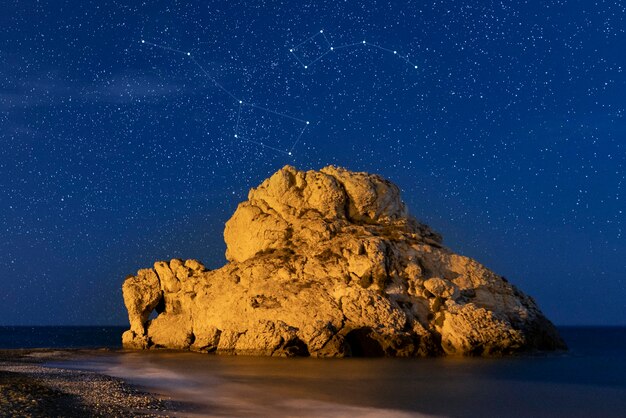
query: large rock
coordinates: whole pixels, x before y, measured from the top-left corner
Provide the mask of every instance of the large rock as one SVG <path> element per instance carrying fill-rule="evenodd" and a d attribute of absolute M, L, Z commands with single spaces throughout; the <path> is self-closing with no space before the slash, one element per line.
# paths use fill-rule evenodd
<path fill-rule="evenodd" d="M 131 326 L 123 337 L 123 346 L 133 348 L 171 348 L 210 352 L 261 355 L 310 355 L 319 357 L 361 355 L 409 356 L 506 354 L 526 350 L 549 350 L 566 348 L 553 325 L 544 317 L 533 300 L 504 279 L 470 258 L 455 254 L 443 246 L 439 235 L 410 216 L 395 185 L 378 176 L 330 167 L 317 171 L 301 172 L 287 165 L 249 193 L 248 200 L 240 204 L 225 228 L 226 254 L 229 263 L 217 270 L 208 271 L 196 260 L 161 262 L 126 279 L 122 288 Z M 154 309 L 158 314 L 155 319 L 147 320 Z"/>

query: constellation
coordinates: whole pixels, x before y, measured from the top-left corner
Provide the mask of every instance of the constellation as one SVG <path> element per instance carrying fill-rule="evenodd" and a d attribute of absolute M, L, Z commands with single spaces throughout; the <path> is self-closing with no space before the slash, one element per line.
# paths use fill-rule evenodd
<path fill-rule="evenodd" d="M 302 41 L 288 50 L 302 66 L 306 69 L 310 66 L 318 61 L 331 52 L 347 48 L 361 46 L 367 46 L 381 50 L 392 54 L 400 58 L 415 69 L 418 69 L 418 65 L 411 61 L 408 55 L 400 55 L 397 50 L 389 49 L 365 40 L 358 42 L 334 46 L 330 41 L 322 29 L 320 31 Z M 315 43 L 318 37 L 322 38 L 324 43 L 326 44 L 326 47 L 316 46 L 323 51 L 318 53 L 316 57 L 310 61 L 306 59 L 305 53 L 302 50 L 299 57 L 298 48 L 304 48 L 307 43 L 311 41 Z"/>
<path fill-rule="evenodd" d="M 217 87 L 234 100 L 237 105 L 237 117 L 234 132 L 234 138 L 248 142 L 271 150 L 291 156 L 295 148 L 300 141 L 310 121 L 302 119 L 266 108 L 244 100 L 239 98 L 215 79 L 192 55 L 190 51 L 184 51 L 164 45 L 154 43 L 141 39 L 141 44 L 181 54 L 189 58 L 194 65 Z M 286 150 L 271 146 L 261 141 L 256 141 L 240 132 L 240 125 L 243 109 L 252 109 L 282 118 L 294 121 L 299 124 L 302 124 L 302 128 L 299 132 L 295 140 L 290 147 Z"/>

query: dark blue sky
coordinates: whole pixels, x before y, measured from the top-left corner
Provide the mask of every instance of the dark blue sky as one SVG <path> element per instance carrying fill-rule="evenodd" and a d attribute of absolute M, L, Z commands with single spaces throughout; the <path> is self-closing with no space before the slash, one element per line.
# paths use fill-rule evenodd
<path fill-rule="evenodd" d="M 479 260 L 535 297 L 547 315 L 558 324 L 626 324 L 625 154 L 626 128 L 626 15 L 624 1 L 525 2 L 304 2 L 198 2 L 3 1 L 0 23 L 0 324 L 126 324 L 120 288 L 125 276 L 162 258 L 199 258 L 212 268 L 224 264 L 223 225 L 247 191 L 286 163 L 307 170 L 331 164 L 378 173 L 399 184 L 412 214 L 441 232 L 448 247 Z M 330 52 L 304 69 L 288 49 L 323 30 L 331 46 L 368 42 Z M 317 35 L 294 51 L 304 61 L 311 62 L 327 50 L 326 40 Z M 212 78 L 237 99 L 311 122 L 296 145 L 302 122 L 243 105 L 215 85 Z M 192 54 L 187 55 L 140 43 L 140 39 Z M 398 51 L 397 56 L 370 44 Z"/>

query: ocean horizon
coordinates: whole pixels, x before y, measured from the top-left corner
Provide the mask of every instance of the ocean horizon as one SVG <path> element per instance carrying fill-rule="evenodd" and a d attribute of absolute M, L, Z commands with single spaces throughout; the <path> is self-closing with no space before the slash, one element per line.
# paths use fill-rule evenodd
<path fill-rule="evenodd" d="M 129 327 L 124 325 L 114 326 L 93 326 L 85 325 L 81 326 L 67 325 L 61 326 L 42 325 L 38 326 L 0 326 L 0 349 L 59 348 L 71 349 L 78 348 L 121 348 L 121 335 Z"/>

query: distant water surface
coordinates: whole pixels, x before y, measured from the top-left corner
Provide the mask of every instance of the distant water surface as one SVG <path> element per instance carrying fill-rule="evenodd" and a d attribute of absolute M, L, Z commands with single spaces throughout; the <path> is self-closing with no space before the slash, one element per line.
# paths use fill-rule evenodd
<path fill-rule="evenodd" d="M 368 417 L 440 416 L 463 417 L 626 417 L 626 328 L 594 328 L 564 327 L 559 329 L 571 349 L 566 353 L 491 359 L 475 358 L 402 359 L 336 359 L 236 357 L 162 351 L 97 353 L 73 361 L 48 365 L 95 370 L 125 379 L 177 400 L 193 404 L 197 408 L 185 416 L 299 416 L 322 417 L 351 416 Z"/>
<path fill-rule="evenodd" d="M 121 334 L 129 327 L 119 326 L 0 326 L 0 349 L 27 348 L 121 348 Z"/>

